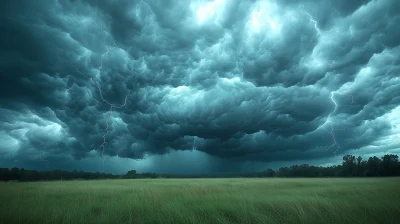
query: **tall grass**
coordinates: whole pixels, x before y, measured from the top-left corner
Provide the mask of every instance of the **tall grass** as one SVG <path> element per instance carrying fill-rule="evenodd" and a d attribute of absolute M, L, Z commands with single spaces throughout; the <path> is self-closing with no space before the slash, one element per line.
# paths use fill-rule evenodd
<path fill-rule="evenodd" d="M 180 223 L 184 224 L 195 223 L 308 223 L 364 223 L 400 223 L 400 178 L 308 179 L 286 179 L 273 178 L 269 179 L 173 179 L 78 181 L 38 182 L 23 183 L 15 182 L 0 182 L 0 222 L 9 224 L 16 223 L 53 223 L 57 224 L 100 223 Z"/>

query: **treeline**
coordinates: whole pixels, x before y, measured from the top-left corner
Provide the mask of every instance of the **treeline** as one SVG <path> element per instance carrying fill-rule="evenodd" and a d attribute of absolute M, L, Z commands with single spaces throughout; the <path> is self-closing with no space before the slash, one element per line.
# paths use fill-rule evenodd
<path fill-rule="evenodd" d="M 343 161 L 341 165 L 337 165 L 325 167 L 305 164 L 301 165 L 295 165 L 288 167 L 283 167 L 277 170 L 269 169 L 260 172 L 240 173 L 207 174 L 195 175 L 169 174 L 143 173 L 137 173 L 136 170 L 129 170 L 126 174 L 120 175 L 109 174 L 98 172 L 70 171 L 61 170 L 45 171 L 28 170 L 16 168 L 9 169 L 7 168 L 0 168 L 0 181 L 35 181 L 58 180 L 76 180 L 81 179 L 85 180 L 100 179 L 129 179 L 152 178 L 223 178 L 246 177 L 375 177 L 400 176 L 400 165 L 397 154 L 386 155 L 381 158 L 376 157 L 371 157 L 367 160 L 363 160 L 361 156 L 357 157 L 350 155 L 343 156 Z"/>
<path fill-rule="evenodd" d="M 343 161 L 341 165 L 337 165 L 325 167 L 317 166 L 311 166 L 307 164 L 300 165 L 296 165 L 289 167 L 283 167 L 276 171 L 269 169 L 266 172 L 266 176 L 289 177 L 379 177 L 396 176 L 400 176 L 400 164 L 397 155 L 391 154 L 389 155 L 384 155 L 381 159 L 375 156 L 371 157 L 367 160 L 363 160 L 361 156 L 357 157 L 351 155 L 347 155 L 343 157 Z"/>

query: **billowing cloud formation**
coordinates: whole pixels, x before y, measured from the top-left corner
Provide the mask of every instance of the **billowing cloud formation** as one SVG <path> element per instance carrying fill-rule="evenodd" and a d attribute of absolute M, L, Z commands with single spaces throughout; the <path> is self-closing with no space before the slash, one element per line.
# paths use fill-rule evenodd
<path fill-rule="evenodd" d="M 338 153 L 377 145 L 377 152 L 399 146 L 400 114 L 400 1 L 394 0 L 320 1 L 266 1 L 234 0 L 194 1 L 150 0 L 146 1 L 64 0 L 28 1 L 17 0 L 0 4 L 0 22 L 2 34 L 0 38 L 0 153 L 4 160 L 26 161 L 28 158 L 62 160 L 70 157 L 76 160 L 102 156 L 142 159 L 147 155 L 165 155 L 176 150 L 197 150 L 216 157 L 234 160 L 266 162 L 323 159 Z"/>

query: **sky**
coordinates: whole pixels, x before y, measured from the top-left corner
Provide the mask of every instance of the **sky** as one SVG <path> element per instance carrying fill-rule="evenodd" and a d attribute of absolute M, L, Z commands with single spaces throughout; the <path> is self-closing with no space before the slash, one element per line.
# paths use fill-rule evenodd
<path fill-rule="evenodd" d="M 175 173 L 208 173 L 257 171 L 295 164 L 331 165 L 340 163 L 343 155 L 380 156 L 400 153 L 400 0 L 322 0 L 216 0 L 212 1 L 190 0 L 48 0 L 36 1 L 14 0 L 0 2 L 0 167 L 19 167 L 42 170 L 49 169 L 81 170 L 120 173 L 135 169 L 140 172 Z"/>

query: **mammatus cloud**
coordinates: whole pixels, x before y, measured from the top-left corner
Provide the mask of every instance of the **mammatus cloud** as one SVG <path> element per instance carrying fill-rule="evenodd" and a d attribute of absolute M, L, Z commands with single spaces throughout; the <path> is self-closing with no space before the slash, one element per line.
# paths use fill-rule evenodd
<path fill-rule="evenodd" d="M 287 162 L 301 160 L 323 160 L 355 150 L 368 154 L 399 149 L 400 115 L 400 31 L 397 27 L 400 22 L 400 3 L 394 0 L 323 1 L 252 1 L 248 0 L 180 1 L 149 1 L 51 0 L 36 2 L 18 0 L 1 4 L 0 72 L 0 155 L 4 164 L 43 162 L 55 166 L 62 161 L 83 161 L 103 157 L 115 160 L 157 158 L 149 161 L 154 170 L 158 170 L 156 162 L 182 151 L 187 157 L 177 156 L 174 161 L 197 158 L 216 171 L 235 165 L 244 169 L 243 164 L 249 162 Z M 196 154 L 186 154 L 193 149 L 197 150 Z"/>

